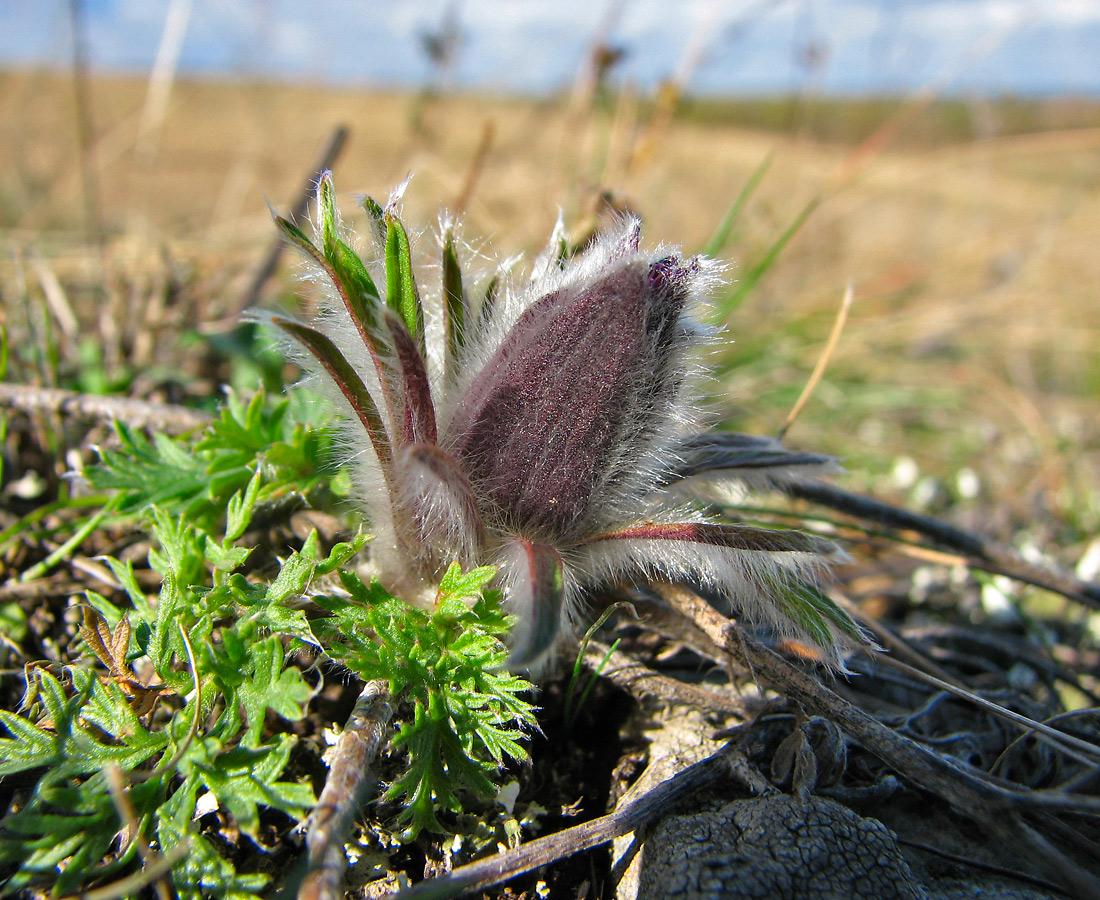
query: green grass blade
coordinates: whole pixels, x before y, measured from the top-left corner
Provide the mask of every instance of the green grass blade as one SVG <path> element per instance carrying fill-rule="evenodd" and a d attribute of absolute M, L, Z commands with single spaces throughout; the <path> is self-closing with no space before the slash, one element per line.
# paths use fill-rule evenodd
<path fill-rule="evenodd" d="M 719 320 L 723 321 L 727 319 L 775 262 L 781 252 L 821 203 L 821 197 L 814 197 L 800 212 L 791 224 L 770 247 L 765 255 L 745 276 L 732 294 L 716 302 L 716 309 Z"/>
<path fill-rule="evenodd" d="M 729 240 L 731 232 L 747 202 L 755 192 L 759 184 L 770 165 L 774 157 L 769 153 L 751 174 L 739 193 L 733 204 L 703 249 L 703 254 L 710 257 L 716 257 L 723 251 Z"/>
<path fill-rule="evenodd" d="M 98 526 L 121 506 L 125 496 L 119 494 L 107 502 L 102 509 L 83 523 L 68 540 L 54 550 L 44 559 L 25 570 L 19 577 L 18 581 L 22 583 L 33 581 L 41 577 L 52 568 L 68 558 Z"/>

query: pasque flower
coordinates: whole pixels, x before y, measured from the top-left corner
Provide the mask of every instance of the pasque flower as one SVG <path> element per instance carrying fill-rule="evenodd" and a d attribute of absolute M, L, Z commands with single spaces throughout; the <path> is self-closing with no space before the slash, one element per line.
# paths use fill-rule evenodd
<path fill-rule="evenodd" d="M 519 623 L 512 637 L 512 662 L 521 666 L 541 666 L 582 612 L 584 589 L 614 582 L 678 581 L 727 601 L 747 619 L 816 648 L 829 666 L 841 666 L 841 649 L 861 639 L 857 627 L 815 585 L 820 568 L 838 549 L 825 539 L 795 531 L 768 529 L 714 519 L 693 496 L 693 488 L 717 480 L 767 487 L 829 463 L 827 457 L 789 452 L 772 440 L 700 431 L 696 406 L 695 355 L 706 336 L 699 313 L 720 279 L 716 263 L 667 249 L 642 250 L 638 221 L 626 219 L 570 260 L 560 226 L 530 277 L 522 282 L 501 269 L 474 283 L 462 272 L 452 223 L 442 221 L 438 272 L 418 280 L 408 234 L 397 214 L 399 191 L 384 208 L 366 198 L 378 263 L 374 273 L 346 241 L 337 213 L 331 176 L 325 172 L 318 184 L 316 235 L 312 240 L 285 218 L 277 220 L 288 240 L 304 252 L 320 289 L 317 314 L 307 320 L 272 314 L 267 320 L 292 338 L 297 359 L 344 411 L 343 438 L 358 497 L 374 534 L 371 557 L 381 582 L 408 601 L 430 602 L 438 577 L 450 563 L 496 565 L 499 585 Z M 419 284 L 432 281 L 436 288 L 422 296 Z"/>

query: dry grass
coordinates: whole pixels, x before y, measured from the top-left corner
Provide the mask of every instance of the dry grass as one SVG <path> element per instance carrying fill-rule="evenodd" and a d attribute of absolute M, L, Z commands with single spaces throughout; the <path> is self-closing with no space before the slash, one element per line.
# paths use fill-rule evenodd
<path fill-rule="evenodd" d="M 1012 518 L 1055 512 L 1088 531 L 1100 520 L 1100 446 L 1095 411 L 1100 388 L 1100 252 L 1100 131 L 1089 127 L 997 137 L 997 117 L 1021 131 L 1018 105 L 983 105 L 984 139 L 961 141 L 957 130 L 936 143 L 928 112 L 885 149 L 812 139 L 813 103 L 790 119 L 795 136 L 737 127 L 735 106 L 719 116 L 673 118 L 667 129 L 647 130 L 647 107 L 628 95 L 569 110 L 562 104 L 477 97 L 419 98 L 401 95 L 266 84 L 178 83 L 153 158 L 137 152 L 144 82 L 105 78 L 94 83 L 95 158 L 107 244 L 105 275 L 86 239 L 70 83 L 54 75 L 22 72 L 0 75 L 0 116 L 5 157 L 0 174 L 0 221 L 5 249 L 0 267 L 8 325 L 18 330 L 18 297 L 42 294 L 28 259 L 40 257 L 58 278 L 80 320 L 102 329 L 105 318 L 157 320 L 166 343 L 174 329 L 200 325 L 206 332 L 228 327 L 250 272 L 273 236 L 265 201 L 288 207 L 331 128 L 346 122 L 352 136 L 337 166 L 337 184 L 350 195 L 360 190 L 382 196 L 411 171 L 406 218 L 426 225 L 476 177 L 465 217 L 470 235 L 488 237 L 501 254 L 536 249 L 560 206 L 574 223 L 589 215 L 603 189 L 646 218 L 648 238 L 701 247 L 756 167 L 771 154 L 771 167 L 741 218 L 729 249 L 734 280 L 751 266 L 811 199 L 821 205 L 728 324 L 722 411 L 741 428 L 776 431 L 816 360 L 847 281 L 855 283 L 855 305 L 831 369 L 790 441 L 839 453 L 860 474 L 884 475 L 902 453 L 942 480 L 968 465 L 984 479 L 983 509 L 995 505 Z M 167 310 L 138 309 L 174 277 L 190 285 Z M 89 308 L 97 277 L 107 286 L 107 317 Z M 488 150 L 475 173 L 470 168 L 488 134 Z M 1084 104 L 1080 120 L 1089 125 L 1096 109 Z"/>

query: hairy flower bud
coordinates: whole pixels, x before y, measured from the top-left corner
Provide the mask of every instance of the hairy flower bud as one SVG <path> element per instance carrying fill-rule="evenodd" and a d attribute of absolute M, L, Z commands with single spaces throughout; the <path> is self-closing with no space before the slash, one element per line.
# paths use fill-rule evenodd
<path fill-rule="evenodd" d="M 748 618 L 818 648 L 826 664 L 841 667 L 840 647 L 863 640 L 859 628 L 816 587 L 817 570 L 837 549 L 824 539 L 715 521 L 685 496 L 705 477 L 757 484 L 778 483 L 830 462 L 819 455 L 790 453 L 773 441 L 697 433 L 691 355 L 703 333 L 693 317 L 717 281 L 714 263 L 671 253 L 641 250 L 639 222 L 629 219 L 574 259 L 566 259 L 560 230 L 529 284 L 506 283 L 476 301 L 460 269 L 450 222 L 442 229 L 442 279 L 436 291 L 421 291 L 412 269 L 412 250 L 393 199 L 384 209 L 371 201 L 386 271 L 373 274 L 341 237 L 330 176 L 324 175 L 318 195 L 319 248 L 290 222 L 279 220 L 285 235 L 312 261 L 332 290 L 315 322 L 269 317 L 306 352 L 298 355 L 347 414 L 345 435 L 364 507 L 376 535 L 373 554 L 381 579 L 411 600 L 424 599 L 449 563 L 492 564 L 520 625 L 513 634 L 512 664 L 541 667 L 579 614 L 583 589 L 614 581 L 679 580 L 725 597 Z"/>
<path fill-rule="evenodd" d="M 460 460 L 476 491 L 504 526 L 529 537 L 552 541 L 575 538 L 593 530 L 590 513 L 609 483 L 623 479 L 641 451 L 631 437 L 648 432 L 652 419 L 662 417 L 682 378 L 676 363 L 686 344 L 679 320 L 687 296 L 672 257 L 653 264 L 630 257 L 616 262 L 589 282 L 563 286 L 534 302 L 521 316 L 462 398 L 442 444 Z"/>

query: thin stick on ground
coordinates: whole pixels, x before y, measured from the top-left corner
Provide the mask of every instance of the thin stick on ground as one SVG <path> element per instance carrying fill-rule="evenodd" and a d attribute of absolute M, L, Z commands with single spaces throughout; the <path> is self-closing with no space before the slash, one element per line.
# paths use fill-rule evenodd
<path fill-rule="evenodd" d="M 298 900 L 338 900 L 344 896 L 343 883 L 347 866 L 344 843 L 355 817 L 373 782 L 369 777 L 370 767 L 382 744 L 392 712 L 388 685 L 381 681 L 371 681 L 365 685 L 329 758 L 329 774 L 321 794 L 307 821 L 307 849 L 308 871 L 298 891 Z"/>
<path fill-rule="evenodd" d="M 584 656 L 584 662 L 594 672 L 599 671 L 601 678 L 605 678 L 617 687 L 629 693 L 639 701 L 656 699 L 663 702 L 680 704 L 688 707 L 746 719 L 749 713 L 744 700 L 657 672 L 626 653 L 592 642 Z"/>
<path fill-rule="evenodd" d="M 818 480 L 790 481 L 782 486 L 788 495 L 833 509 L 855 518 L 896 529 L 920 534 L 942 547 L 963 554 L 971 566 L 1055 592 L 1095 609 L 1100 609 L 1100 585 L 1086 582 L 1027 561 L 996 542 L 979 534 L 970 532 L 936 519 L 862 495 L 850 492 Z"/>
<path fill-rule="evenodd" d="M 887 655 L 883 655 L 874 661 L 898 670 L 940 690 L 965 700 L 1004 720 L 1012 722 L 1027 732 L 1047 741 L 1063 753 L 1072 757 L 1084 766 L 1100 766 L 1100 747 L 1069 734 L 1061 732 L 1045 723 L 1038 722 L 988 700 L 972 691 L 962 688 L 948 680 L 944 680 Z"/>
<path fill-rule="evenodd" d="M 65 390 L 0 382 L 0 408 L 14 409 L 30 414 L 46 413 L 98 422 L 119 421 L 132 427 L 157 429 L 172 434 L 183 434 L 204 427 L 210 423 L 212 416 L 201 411 L 178 405 L 150 402 L 128 397 L 82 393 Z"/>

